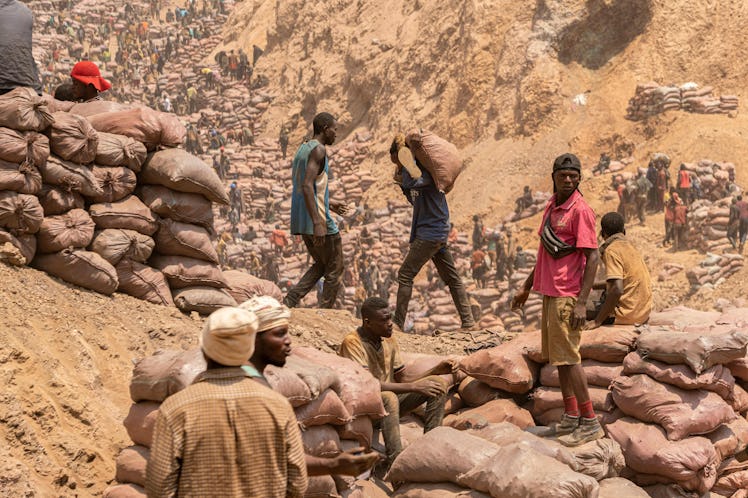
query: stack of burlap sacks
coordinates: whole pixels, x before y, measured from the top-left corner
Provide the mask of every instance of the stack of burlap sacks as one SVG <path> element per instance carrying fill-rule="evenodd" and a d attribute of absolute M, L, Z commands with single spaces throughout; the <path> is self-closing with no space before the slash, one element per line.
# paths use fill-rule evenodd
<path fill-rule="evenodd" d="M 176 305 L 182 310 L 209 313 L 218 307 L 236 305 L 235 299 L 222 289 L 230 287 L 217 264 L 218 259 L 212 240 L 212 202 L 227 203 L 229 198 L 214 171 L 197 158 L 176 147 L 184 139 L 184 128 L 175 116 L 142 107 L 130 107 L 112 102 L 100 101 L 71 105 L 46 97 L 37 97 L 31 89 L 19 88 L 0 97 L 0 161 L 0 223 L 2 242 L 11 244 L 17 251 L 16 264 L 27 264 L 76 285 L 108 295 L 120 291 L 156 304 Z M 244 276 L 231 284 L 242 295 Z M 69 111 L 48 112 L 64 105 Z"/>
<path fill-rule="evenodd" d="M 703 252 L 721 252 L 731 249 L 731 245 L 727 238 L 729 220 L 730 198 L 725 198 L 714 202 L 704 199 L 694 201 L 691 205 L 687 216 L 688 224 L 688 236 L 689 246 Z"/>
<path fill-rule="evenodd" d="M 687 83 L 680 86 L 661 86 L 654 82 L 637 85 L 634 96 L 629 101 L 626 118 L 635 121 L 642 120 L 654 115 L 670 110 L 682 110 L 693 113 L 712 114 L 728 114 L 737 110 L 739 105 L 738 96 L 726 95 L 719 97 L 712 95 L 714 88 L 710 86 L 700 88 L 694 83 Z"/>
<path fill-rule="evenodd" d="M 702 159 L 694 163 L 683 163 L 686 170 L 698 176 L 702 193 L 701 198 L 716 202 L 727 196 L 726 187 L 729 181 L 730 175 L 735 173 L 735 165 L 730 162 L 717 162 L 707 159 Z"/>
<path fill-rule="evenodd" d="M 359 447 L 371 448 L 373 436 L 373 421 L 381 418 L 385 415 L 378 384 L 369 372 L 348 359 L 307 347 L 295 347 L 284 368 L 269 366 L 265 371 L 266 379 L 272 388 L 287 398 L 294 409 L 302 434 L 305 453 L 320 457 L 332 457 L 346 450 Z M 105 498 L 129 498 L 145 496 L 144 491 L 147 464 L 159 406 L 169 396 L 187 387 L 205 367 L 205 361 L 199 348 L 188 351 L 162 351 L 138 361 L 134 368 L 130 391 L 133 404 L 123 423 L 134 445 L 123 449 L 116 461 L 116 484 L 109 487 L 104 494 Z M 361 490 L 370 486 L 341 476 L 310 477 L 306 496 L 310 498 L 337 498 L 366 498 Z"/>
<path fill-rule="evenodd" d="M 581 353 L 594 407 L 608 437 L 576 448 L 563 448 L 557 443 L 520 431 L 536 423 L 545 425 L 558 421 L 564 409 L 556 368 L 541 364 L 539 332 L 522 333 L 510 342 L 457 359 L 460 371 L 468 375 L 450 398 L 447 411 L 459 410 L 445 418 L 445 426 L 413 441 L 394 464 L 388 479 L 407 483 L 393 495 L 400 498 L 487 496 L 498 498 L 555 496 L 564 497 L 661 497 L 744 496 L 748 488 L 748 468 L 745 450 L 748 444 L 747 397 L 744 388 L 748 377 L 747 336 L 739 331 L 747 323 L 748 309 L 732 309 L 722 313 L 697 311 L 680 307 L 653 314 L 648 327 L 621 326 L 600 328 L 582 333 Z"/>
<path fill-rule="evenodd" d="M 689 269 L 686 273 L 689 282 L 693 290 L 697 290 L 703 287 L 715 288 L 725 282 L 728 277 L 737 272 L 744 266 L 744 257 L 740 254 L 729 253 L 720 255 L 707 253 L 705 259 L 700 262 L 698 266 Z"/>

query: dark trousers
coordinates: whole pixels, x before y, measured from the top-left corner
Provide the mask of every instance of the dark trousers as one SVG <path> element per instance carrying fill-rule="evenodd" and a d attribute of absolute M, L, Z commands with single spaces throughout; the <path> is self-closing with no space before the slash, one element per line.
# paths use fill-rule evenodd
<path fill-rule="evenodd" d="M 457 271 L 452 254 L 445 242 L 431 241 L 416 239 L 410 245 L 409 251 L 398 272 L 398 287 L 396 308 L 393 322 L 402 329 L 404 325 L 410 299 L 412 294 L 413 280 L 425 264 L 430 260 L 434 263 L 440 277 L 449 288 L 455 305 L 460 316 L 463 328 L 475 325 L 472 315 L 469 300 L 463 283 Z"/>
<path fill-rule="evenodd" d="M 321 308 L 333 308 L 341 284 L 344 266 L 341 234 L 326 235 L 323 245 L 314 246 L 314 238 L 310 235 L 301 235 L 309 253 L 314 261 L 312 265 L 293 288 L 288 292 L 284 300 L 284 304 L 291 308 L 295 307 L 317 283 L 324 276 L 324 282 L 321 300 L 317 305 Z"/>
<path fill-rule="evenodd" d="M 741 246 L 745 244 L 746 240 L 748 237 L 748 219 L 740 219 L 739 224 L 739 238 L 740 244 Z"/>

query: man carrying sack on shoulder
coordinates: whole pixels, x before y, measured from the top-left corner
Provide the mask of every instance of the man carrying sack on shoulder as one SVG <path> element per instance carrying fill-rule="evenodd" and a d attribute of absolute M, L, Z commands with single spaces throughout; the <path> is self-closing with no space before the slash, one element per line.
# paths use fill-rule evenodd
<path fill-rule="evenodd" d="M 555 434 L 560 442 L 567 446 L 576 446 L 601 438 L 604 434 L 592 407 L 585 374 L 581 366 L 580 345 L 581 332 L 586 320 L 586 302 L 593 285 L 599 260 L 594 213 L 578 190 L 581 177 L 581 164 L 575 155 L 567 153 L 557 157 L 553 164 L 552 177 L 554 185 L 554 194 L 547 203 L 539 232 L 541 243 L 538 250 L 536 266 L 526 280 L 523 287 L 513 299 L 512 309 L 520 309 L 525 303 L 532 289 L 544 295 L 541 322 L 543 359 L 558 368 L 565 409 L 560 421 L 555 427 Z"/>

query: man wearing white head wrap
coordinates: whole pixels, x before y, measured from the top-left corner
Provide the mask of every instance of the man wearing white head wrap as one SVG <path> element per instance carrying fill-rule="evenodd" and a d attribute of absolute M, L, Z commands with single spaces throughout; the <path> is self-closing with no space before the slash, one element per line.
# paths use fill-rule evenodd
<path fill-rule="evenodd" d="M 261 322 L 255 313 L 241 308 L 222 308 L 208 317 L 201 335 L 201 346 L 207 361 L 207 370 L 198 376 L 192 385 L 170 397 L 160 406 L 146 478 L 146 490 L 149 497 L 178 496 L 217 496 L 216 484 L 220 483 L 220 496 L 243 497 L 283 498 L 303 496 L 307 486 L 307 474 L 302 442 L 296 418 L 289 402 L 281 395 L 255 381 L 241 367 L 254 352 L 256 333 Z"/>
<path fill-rule="evenodd" d="M 254 352 L 250 359 L 250 363 L 261 375 L 269 365 L 280 368 L 286 364 L 286 358 L 291 354 L 291 339 L 288 332 L 290 316 L 290 310 L 275 299 L 269 296 L 257 296 L 241 304 L 240 308 L 251 311 L 258 317 L 258 331 L 256 335 Z M 344 475 L 357 476 L 373 466 L 378 459 L 378 454 L 374 452 L 364 452 L 364 448 L 357 448 L 341 453 L 337 456 L 328 458 L 305 455 L 308 475 Z"/>

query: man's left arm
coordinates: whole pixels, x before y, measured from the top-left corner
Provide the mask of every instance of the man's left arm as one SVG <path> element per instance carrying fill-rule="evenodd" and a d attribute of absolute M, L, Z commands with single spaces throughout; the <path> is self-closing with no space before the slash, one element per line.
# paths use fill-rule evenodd
<path fill-rule="evenodd" d="M 178 452 L 175 448 L 174 434 L 163 414 L 159 413 L 156 424 L 150 456 L 146 472 L 146 493 L 149 498 L 171 498 L 177 495 L 179 476 L 181 471 Z"/>
<path fill-rule="evenodd" d="M 623 293 L 623 279 L 613 278 L 606 281 L 606 289 L 605 300 L 602 304 L 594 321 L 587 324 L 585 329 L 589 330 L 597 328 L 601 326 L 605 320 L 612 316 L 618 304 Z"/>
<path fill-rule="evenodd" d="M 288 409 L 289 413 L 287 419 L 285 435 L 286 441 L 287 465 L 287 477 L 286 498 L 300 498 L 304 496 L 308 483 L 308 479 L 306 461 L 301 436 L 295 416 L 289 405 Z"/>

